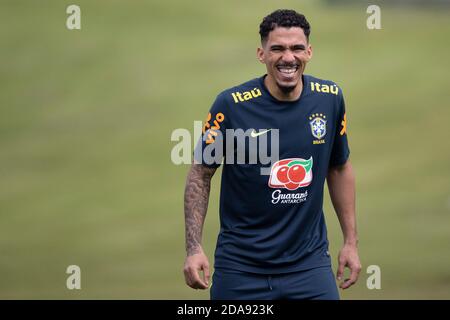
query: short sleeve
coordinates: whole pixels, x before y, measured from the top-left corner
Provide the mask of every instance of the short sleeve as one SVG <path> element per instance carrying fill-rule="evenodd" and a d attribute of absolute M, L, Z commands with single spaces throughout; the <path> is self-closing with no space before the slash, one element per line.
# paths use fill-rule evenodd
<path fill-rule="evenodd" d="M 196 145 L 194 152 L 194 158 L 196 163 L 200 163 L 208 167 L 215 168 L 219 167 L 223 159 L 225 147 L 225 134 L 228 121 L 226 112 L 227 106 L 226 100 L 224 94 L 219 94 L 216 98 L 207 115 L 202 127 L 202 134 Z"/>
<path fill-rule="evenodd" d="M 343 95 L 341 89 L 338 98 L 337 107 L 338 111 L 337 112 L 334 136 L 334 140 L 331 154 L 329 166 L 331 167 L 345 164 L 345 163 L 349 157 L 350 152 L 348 144 L 347 131 L 347 119 L 345 107 L 345 103 Z"/>

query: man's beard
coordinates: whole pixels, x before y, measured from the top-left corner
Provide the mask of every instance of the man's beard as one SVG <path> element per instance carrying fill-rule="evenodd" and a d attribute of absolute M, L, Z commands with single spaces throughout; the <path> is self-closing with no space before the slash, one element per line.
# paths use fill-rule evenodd
<path fill-rule="evenodd" d="M 280 85 L 277 81 L 277 85 L 280 90 L 285 94 L 288 94 L 293 91 L 296 87 L 295 85 L 293 86 L 284 86 Z"/>
<path fill-rule="evenodd" d="M 279 88 L 282 93 L 287 95 L 288 94 L 292 92 L 299 84 L 300 83 L 302 83 L 302 76 L 301 74 L 300 78 L 295 85 L 284 85 L 280 84 L 277 80 L 276 83 L 277 87 Z"/>

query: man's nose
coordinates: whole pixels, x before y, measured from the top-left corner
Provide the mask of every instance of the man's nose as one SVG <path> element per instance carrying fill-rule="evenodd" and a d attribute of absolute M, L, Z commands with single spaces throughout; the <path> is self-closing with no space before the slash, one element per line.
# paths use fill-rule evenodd
<path fill-rule="evenodd" d="M 285 50 L 283 54 L 283 58 L 282 56 L 283 61 L 287 63 L 291 63 L 295 62 L 295 57 L 291 50 Z"/>

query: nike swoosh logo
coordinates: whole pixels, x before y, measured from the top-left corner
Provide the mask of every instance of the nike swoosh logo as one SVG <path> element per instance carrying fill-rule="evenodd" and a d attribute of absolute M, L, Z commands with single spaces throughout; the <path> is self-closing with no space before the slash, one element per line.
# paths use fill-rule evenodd
<path fill-rule="evenodd" d="M 270 131 L 272 129 L 267 129 L 269 130 L 263 130 L 265 131 L 256 132 L 254 129 L 251 133 L 251 137 L 255 138 L 266 133 Z"/>

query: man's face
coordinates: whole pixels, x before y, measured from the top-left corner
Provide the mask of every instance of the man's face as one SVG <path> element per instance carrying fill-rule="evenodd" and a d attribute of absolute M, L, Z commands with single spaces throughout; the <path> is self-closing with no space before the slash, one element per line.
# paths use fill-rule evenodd
<path fill-rule="evenodd" d="M 266 65 L 268 75 L 277 85 L 283 92 L 290 92 L 298 85 L 307 63 L 312 58 L 312 48 L 309 44 L 302 28 L 298 27 L 285 28 L 283 27 L 277 27 L 270 32 L 266 41 L 257 51 L 257 56 L 260 61 Z"/>

